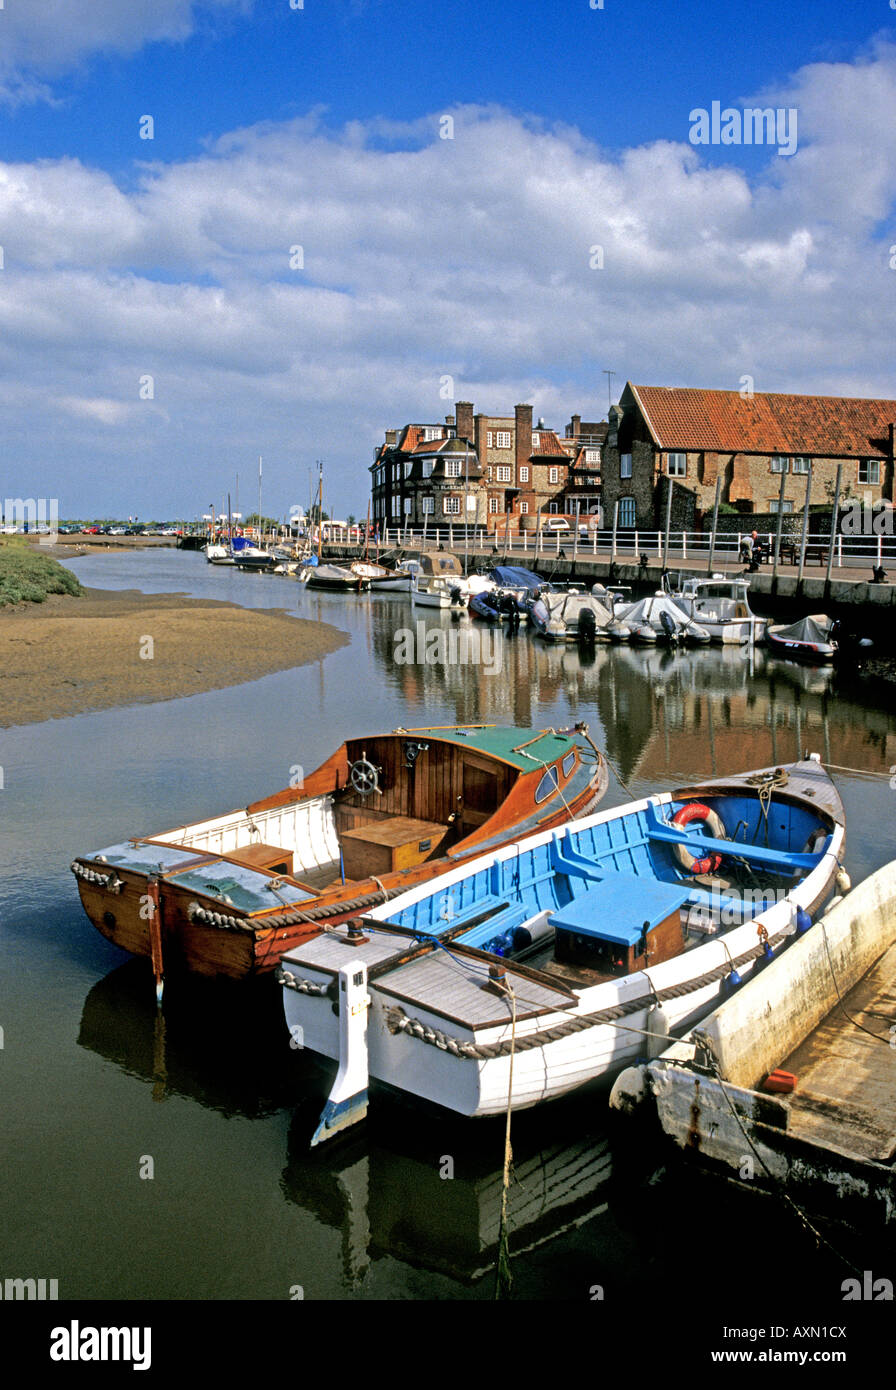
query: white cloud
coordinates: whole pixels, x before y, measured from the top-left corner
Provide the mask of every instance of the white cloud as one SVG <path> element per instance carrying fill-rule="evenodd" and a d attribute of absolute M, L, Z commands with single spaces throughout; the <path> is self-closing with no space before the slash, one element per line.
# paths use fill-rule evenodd
<path fill-rule="evenodd" d="M 896 194 L 896 149 L 879 135 L 896 93 L 896 48 L 882 43 L 854 64 L 817 64 L 801 71 L 776 99 L 799 109 L 800 150 L 752 179 L 737 167 L 708 164 L 690 144 L 659 141 L 610 157 L 575 131 L 517 117 L 498 107 L 458 107 L 453 142 L 438 139 L 438 113 L 403 126 L 378 120 L 334 132 L 319 111 L 295 121 L 234 131 L 188 162 L 147 164 L 129 189 L 74 159 L 0 166 L 0 366 L 11 383 L 5 433 L 10 448 L 25 439 L 34 466 L 77 468 L 113 457 L 126 423 L 133 467 L 153 473 L 153 496 L 166 476 L 186 501 L 258 452 L 280 457 L 284 474 L 325 451 L 335 465 L 345 509 L 362 505 L 373 444 L 385 428 L 412 419 L 442 419 L 454 406 L 438 394 L 441 376 L 453 375 L 456 396 L 494 413 L 527 398 L 560 429 L 572 410 L 599 419 L 607 403 L 603 367 L 637 380 L 736 388 L 744 372 L 762 389 L 894 395 L 887 363 L 880 352 L 880 304 L 896 287 L 880 225 Z M 140 401 L 137 384 L 146 373 L 154 379 L 154 400 Z M 304 268 L 289 268 L 294 246 L 303 246 Z M 188 5 L 162 7 L 172 24 Z M 603 269 L 591 269 L 593 247 L 601 247 Z"/>
<path fill-rule="evenodd" d="M 93 0 L 73 4 L 71 0 L 9 0 L 0 14 L 0 50 L 4 69 L 8 71 L 24 70 L 43 74 L 59 72 L 95 52 L 133 53 L 150 41 L 182 41 L 191 36 L 201 15 L 225 12 L 251 12 L 252 0 Z"/>

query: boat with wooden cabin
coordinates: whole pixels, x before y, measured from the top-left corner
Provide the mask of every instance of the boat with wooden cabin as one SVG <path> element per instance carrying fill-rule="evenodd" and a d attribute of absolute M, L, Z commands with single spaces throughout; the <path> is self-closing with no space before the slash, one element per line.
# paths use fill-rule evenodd
<path fill-rule="evenodd" d="M 466 1116 L 487 1116 L 553 1099 L 598 1078 L 613 1076 L 654 1043 L 660 1052 L 672 1031 L 691 1026 L 806 926 L 834 889 L 844 843 L 844 812 L 837 790 L 815 757 L 791 765 L 717 779 L 592 815 L 482 855 L 284 955 L 280 973 L 288 1025 L 301 1028 L 305 1046 L 341 1063 L 314 1143 L 366 1113 L 369 1077 Z"/>
<path fill-rule="evenodd" d="M 138 836 L 76 858 L 72 864 L 85 912 L 101 933 L 126 951 L 152 958 L 159 978 L 169 967 L 240 978 L 272 970 L 283 952 L 321 930 L 438 876 L 477 851 L 505 844 L 542 826 L 558 825 L 595 807 L 607 788 L 606 764 L 582 725 L 563 733 L 481 725 L 460 725 L 406 730 L 348 740 L 298 787 L 290 787 L 226 814 L 143 837 Z"/>
<path fill-rule="evenodd" d="M 415 576 L 411 589 L 412 605 L 448 609 L 454 608 L 459 612 L 466 611 L 469 594 L 469 589 L 458 557 L 443 551 L 421 553 L 419 562 L 420 568 Z"/>

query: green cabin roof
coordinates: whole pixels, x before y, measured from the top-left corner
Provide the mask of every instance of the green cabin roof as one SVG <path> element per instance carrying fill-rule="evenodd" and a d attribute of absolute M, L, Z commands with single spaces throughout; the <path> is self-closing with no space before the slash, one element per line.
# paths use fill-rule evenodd
<path fill-rule="evenodd" d="M 544 764 L 549 765 L 580 744 L 571 736 L 513 727 L 459 726 L 453 728 L 424 728 L 404 729 L 399 732 L 417 735 L 428 735 L 437 740 L 475 749 L 484 755 L 499 759 L 513 766 L 522 772 L 530 772 Z"/>

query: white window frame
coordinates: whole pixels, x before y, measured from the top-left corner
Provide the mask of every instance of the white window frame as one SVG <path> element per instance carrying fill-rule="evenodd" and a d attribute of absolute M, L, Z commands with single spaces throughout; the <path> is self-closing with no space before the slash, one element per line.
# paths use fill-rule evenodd
<path fill-rule="evenodd" d="M 529 513 L 529 505 L 528 501 L 522 501 L 520 504 L 520 513 L 526 515 Z"/>
<path fill-rule="evenodd" d="M 413 499 L 407 496 L 404 500 L 404 513 L 406 516 L 411 514 L 413 509 Z"/>
<path fill-rule="evenodd" d="M 393 518 L 399 518 L 401 514 L 401 500 L 400 496 L 394 495 L 391 500 L 391 513 Z"/>
<path fill-rule="evenodd" d="M 539 432 L 533 432 L 532 437 L 532 443 L 533 449 L 540 447 L 540 436 Z"/>
<path fill-rule="evenodd" d="M 501 465 L 496 467 L 496 481 L 500 483 L 510 483 L 512 480 L 512 471 L 509 465 Z"/>
<path fill-rule="evenodd" d="M 859 484 L 870 486 L 876 486 L 880 484 L 880 461 L 872 458 L 859 461 L 858 468 L 857 480 Z"/>
<path fill-rule="evenodd" d="M 773 455 L 770 460 L 770 470 L 773 474 L 788 473 L 791 460 L 787 456 Z"/>
<path fill-rule="evenodd" d="M 422 471 L 421 475 L 425 480 L 432 477 L 434 466 L 434 461 L 430 459 L 431 460 L 425 460 L 422 464 Z"/>
<path fill-rule="evenodd" d="M 460 461 L 448 459 L 445 463 L 445 476 L 451 478 L 457 478 L 461 476 L 462 468 Z"/>
<path fill-rule="evenodd" d="M 475 513 L 477 509 L 477 500 L 476 495 L 472 493 L 468 493 L 466 496 L 466 513 Z"/>
<path fill-rule="evenodd" d="M 806 456 L 793 456 L 790 461 L 792 474 L 808 475 L 810 459 Z"/>
<path fill-rule="evenodd" d="M 595 463 L 599 464 L 601 460 L 601 452 L 599 448 L 585 448 L 583 461 L 586 463 Z"/>
<path fill-rule="evenodd" d="M 422 496 L 422 514 L 427 515 L 433 515 L 435 510 L 435 501 L 434 496 L 430 495 Z"/>
<path fill-rule="evenodd" d="M 790 499 L 784 499 L 781 508 L 781 514 L 792 514 L 794 509 L 794 502 Z M 779 498 L 774 498 L 769 500 L 769 513 L 777 515 L 779 510 Z"/>
<path fill-rule="evenodd" d="M 496 432 L 496 443 L 495 447 L 499 449 L 509 449 L 512 445 L 512 436 L 510 431 L 499 431 Z"/>
<path fill-rule="evenodd" d="M 461 516 L 461 500 L 459 497 L 447 496 L 443 500 L 443 514 L 447 516 Z"/>
<path fill-rule="evenodd" d="M 519 483 L 528 483 L 530 480 L 530 467 L 522 464 L 519 469 Z"/>
<path fill-rule="evenodd" d="M 675 451 L 667 454 L 667 476 L 674 477 L 686 477 L 687 473 L 687 456 L 685 452 L 679 451 Z"/>
<path fill-rule="evenodd" d="M 620 479 L 628 479 L 632 477 L 632 453 L 624 453 L 620 455 Z"/>
<path fill-rule="evenodd" d="M 499 498 L 493 497 L 488 499 L 488 510 L 490 515 L 494 515 L 499 513 Z"/>
<path fill-rule="evenodd" d="M 444 438 L 442 426 L 426 426 L 424 429 L 424 442 L 428 442 Z"/>
<path fill-rule="evenodd" d="M 559 468 L 555 466 L 550 466 L 548 473 L 548 480 L 549 484 L 559 484 Z"/>

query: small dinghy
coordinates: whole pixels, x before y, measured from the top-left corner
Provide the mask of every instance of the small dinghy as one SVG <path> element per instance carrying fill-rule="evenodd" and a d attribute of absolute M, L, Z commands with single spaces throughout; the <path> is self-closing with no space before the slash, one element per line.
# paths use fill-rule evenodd
<path fill-rule="evenodd" d="M 371 589 L 376 591 L 395 592 L 409 592 L 413 586 L 416 575 L 420 573 L 421 567 L 419 560 L 407 559 L 401 561 L 393 570 L 383 566 L 378 567 L 382 572 L 371 579 Z"/>
<path fill-rule="evenodd" d="M 287 1022 L 306 1047 L 340 1062 L 338 1076 L 313 1143 L 365 1113 L 369 1077 L 466 1116 L 495 1115 L 552 1099 L 665 1049 L 670 1032 L 690 1027 L 808 926 L 834 889 L 844 846 L 844 814 L 839 794 L 815 755 L 797 763 L 709 781 L 603 812 L 476 858 L 284 956 L 281 978 Z"/>
<path fill-rule="evenodd" d="M 821 662 L 833 661 L 838 651 L 838 644 L 833 638 L 833 630 L 836 625 L 826 614 L 808 616 L 788 626 L 782 625 L 769 626 L 766 633 L 766 640 L 770 648 L 777 654 L 786 657 Z"/>

